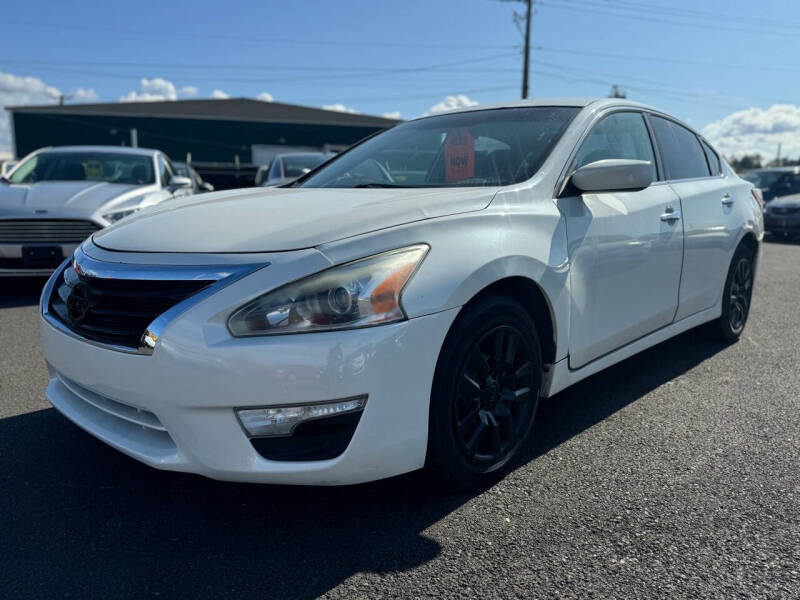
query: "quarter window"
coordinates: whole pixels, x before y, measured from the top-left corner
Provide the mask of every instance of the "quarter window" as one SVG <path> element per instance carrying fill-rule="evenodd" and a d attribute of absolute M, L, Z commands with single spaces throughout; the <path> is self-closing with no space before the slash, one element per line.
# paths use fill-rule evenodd
<path fill-rule="evenodd" d="M 653 128 L 667 179 L 674 180 L 704 177 L 708 177 L 710 173 L 705 154 L 696 135 L 691 131 L 672 121 L 652 115 L 650 119 Z"/>
<path fill-rule="evenodd" d="M 708 163 L 712 175 L 718 175 L 722 174 L 720 159 L 716 153 L 705 141 L 701 140 L 701 144 L 704 152 L 706 156 Z"/>
<path fill-rule="evenodd" d="M 584 141 L 577 154 L 575 168 L 604 159 L 628 159 L 649 161 L 651 167 L 652 179 L 657 179 L 654 155 L 650 137 L 643 117 L 640 113 L 632 112 L 618 112 L 610 115 L 602 119 L 592 130 Z"/>

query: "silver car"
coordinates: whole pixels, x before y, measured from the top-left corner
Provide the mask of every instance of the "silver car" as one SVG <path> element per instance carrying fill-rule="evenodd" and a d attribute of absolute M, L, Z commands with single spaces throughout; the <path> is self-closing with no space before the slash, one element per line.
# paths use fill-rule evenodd
<path fill-rule="evenodd" d="M 276 154 L 268 167 L 264 168 L 257 176 L 256 186 L 272 187 L 289 183 L 306 174 L 334 156 L 334 153 L 316 152 Z"/>
<path fill-rule="evenodd" d="M 41 149 L 25 157 L 8 176 L 0 179 L 0 276 L 47 275 L 86 238 L 94 232 L 142 209 L 173 197 L 192 194 L 191 179 L 177 175 L 171 161 L 160 151 L 148 149 L 98 146 L 73 146 Z"/>

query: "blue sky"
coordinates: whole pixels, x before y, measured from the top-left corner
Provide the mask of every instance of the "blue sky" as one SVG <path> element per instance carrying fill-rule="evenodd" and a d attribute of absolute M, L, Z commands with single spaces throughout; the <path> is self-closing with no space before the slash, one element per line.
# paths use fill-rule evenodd
<path fill-rule="evenodd" d="M 117 101 L 126 96 L 208 97 L 217 90 L 231 96 L 255 97 L 265 92 L 278 101 L 318 106 L 339 106 L 371 114 L 398 113 L 407 118 L 422 114 L 452 95 L 483 103 L 519 98 L 522 38 L 511 17 L 523 4 L 493 0 L 316 1 L 294 2 L 150 2 L 122 3 L 88 0 L 78 3 L 32 0 L 7 7 L 0 21 L 0 104 L 47 102 L 58 92 L 75 95 L 74 101 Z M 673 1 L 667 0 L 538 0 L 532 27 L 531 91 L 533 96 L 605 96 L 615 82 L 633 99 L 658 106 L 718 138 L 723 152 L 734 153 L 749 147 L 772 154 L 779 140 L 784 144 L 784 154 L 800 154 L 800 17 L 793 0 L 764 0 L 757 4 L 742 0 Z"/>

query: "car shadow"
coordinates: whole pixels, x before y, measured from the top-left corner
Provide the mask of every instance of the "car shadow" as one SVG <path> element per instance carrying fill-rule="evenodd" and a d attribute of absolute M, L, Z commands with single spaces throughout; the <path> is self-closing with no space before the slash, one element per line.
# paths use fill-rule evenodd
<path fill-rule="evenodd" d="M 52 408 L 0 420 L 0 588 L 11 598 L 71 596 L 123 597 L 149 595 L 190 598 L 231 596 L 272 597 L 317 597 L 359 572 L 396 572 L 412 569 L 436 558 L 442 551 L 442 545 L 425 531 L 481 492 L 456 493 L 438 488 L 418 473 L 371 484 L 338 488 L 311 488 L 222 483 L 196 476 L 152 470 L 111 449 L 73 426 Z M 534 438 L 519 462 L 518 469 L 722 350 L 723 346 L 692 330 L 580 383 L 540 405 Z"/>
<path fill-rule="evenodd" d="M 38 304 L 41 292 L 47 280 L 46 278 L 36 277 L 22 277 L 18 278 L 6 277 L 0 278 L 0 308 L 11 308 Z"/>

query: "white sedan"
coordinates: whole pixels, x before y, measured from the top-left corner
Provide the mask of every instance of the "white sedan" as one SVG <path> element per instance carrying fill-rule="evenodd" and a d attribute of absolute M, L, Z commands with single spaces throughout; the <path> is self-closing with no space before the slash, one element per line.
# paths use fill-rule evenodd
<path fill-rule="evenodd" d="M 0 178 L 0 276 L 48 275 L 86 238 L 94 232 L 144 208 L 174 197 L 191 194 L 191 179 L 177 175 L 168 158 L 157 150 L 108 146 L 66 146 L 41 149 L 25 157 L 9 175 Z"/>
<path fill-rule="evenodd" d="M 54 274 L 43 293 L 41 307 L 44 351 L 51 374 L 46 397 L 67 417 L 108 444 L 152 466 L 227 480 L 300 484 L 352 484 L 426 467 L 438 478 L 460 486 L 479 484 L 504 472 L 531 435 L 538 400 L 672 336 L 705 323 L 728 343 L 737 341 L 747 321 L 763 226 L 760 199 L 751 184 L 739 178 L 705 139 L 685 125 L 653 108 L 617 99 L 534 101 L 470 109 L 409 121 L 357 145 L 286 189 L 230 191 L 170 202 L 94 234 Z"/>

